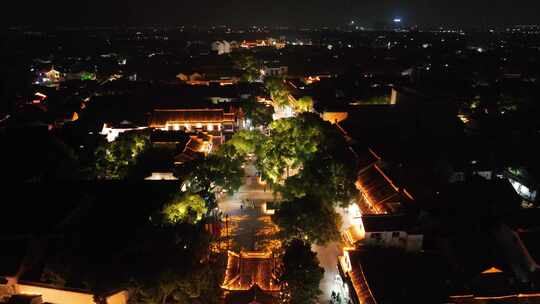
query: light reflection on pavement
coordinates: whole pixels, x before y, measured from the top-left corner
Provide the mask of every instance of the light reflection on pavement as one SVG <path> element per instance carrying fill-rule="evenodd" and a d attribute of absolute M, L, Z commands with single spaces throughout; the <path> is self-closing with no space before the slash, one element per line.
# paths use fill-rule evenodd
<path fill-rule="evenodd" d="M 333 242 L 323 247 L 315 245 L 311 247 L 317 254 L 321 267 L 325 268 L 325 273 L 320 285 L 320 288 L 323 293 L 319 299 L 319 303 L 328 303 L 331 298 L 332 291 L 341 293 L 342 300 L 346 295 L 343 293 L 347 292 L 343 288 L 342 282 L 339 278 L 339 272 L 337 267 L 338 261 L 338 257 L 342 252 L 343 245 L 341 241 L 337 242 Z M 347 229 L 352 223 L 354 214 L 347 209 L 341 208 L 336 208 L 336 212 L 342 216 L 342 226 L 340 231 Z"/>
<path fill-rule="evenodd" d="M 247 250 L 271 250 L 280 244 L 277 240 L 277 226 L 271 221 L 270 216 L 262 213 L 262 205 L 266 202 L 274 201 L 273 192 L 269 189 L 265 189 L 264 185 L 259 184 L 256 175 L 256 170 L 252 164 L 246 164 L 245 170 L 246 174 L 245 181 L 238 191 L 233 195 L 224 195 L 218 199 L 218 206 L 223 215 L 229 215 L 229 220 L 228 224 L 231 241 L 231 245 L 230 249 L 237 252 L 242 249 Z"/>
<path fill-rule="evenodd" d="M 263 214 L 261 208 L 263 203 L 275 200 L 270 189 L 265 190 L 263 185 L 258 183 L 254 166 L 246 163 L 246 177 L 244 185 L 233 195 L 224 195 L 217 200 L 220 211 L 229 215 L 229 231 L 232 240 L 230 249 L 237 251 L 241 249 L 250 250 L 271 250 L 280 246 L 277 236 L 277 228 L 268 215 Z M 319 303 L 329 303 L 333 291 L 341 293 L 342 298 L 346 296 L 337 266 L 339 256 L 342 252 L 343 245 L 341 241 L 322 246 L 313 245 L 312 249 L 317 253 L 321 266 L 326 270 L 320 286 L 323 293 L 319 299 Z M 357 215 L 347 209 L 335 208 L 342 218 L 341 232 L 349 227 L 353 221 L 353 217 Z M 246 199 L 253 203 L 245 203 Z"/>

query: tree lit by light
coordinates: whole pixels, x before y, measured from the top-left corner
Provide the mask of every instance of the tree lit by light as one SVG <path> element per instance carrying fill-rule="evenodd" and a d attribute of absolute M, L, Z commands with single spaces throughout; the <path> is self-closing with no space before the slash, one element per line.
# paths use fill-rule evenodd
<path fill-rule="evenodd" d="M 176 224 L 180 222 L 190 222 L 194 223 L 200 221 L 207 210 L 205 201 L 198 195 L 186 193 L 176 197 L 169 203 L 163 208 L 162 213 L 166 224 Z"/>

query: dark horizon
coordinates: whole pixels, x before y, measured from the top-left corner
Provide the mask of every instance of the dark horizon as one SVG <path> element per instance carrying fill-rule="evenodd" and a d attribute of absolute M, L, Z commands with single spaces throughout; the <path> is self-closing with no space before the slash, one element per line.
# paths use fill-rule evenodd
<path fill-rule="evenodd" d="M 534 0 L 500 1 L 478 0 L 480 1 L 452 0 L 364 1 L 341 0 L 327 1 L 318 0 L 289 2 L 264 0 L 260 1 L 237 0 L 227 1 L 205 0 L 188 2 L 184 1 L 158 0 L 150 1 L 134 0 L 130 2 L 122 0 L 115 1 L 95 0 L 68 1 L 60 0 L 52 2 L 39 1 L 11 3 L 8 9 L 3 10 L 2 19 L 5 26 L 27 25 L 39 27 L 58 26 L 87 26 L 124 25 L 130 26 L 155 24 L 172 25 L 219 25 L 224 24 L 236 26 L 261 25 L 272 26 L 344 26 L 353 19 L 359 26 L 370 26 L 377 22 L 387 22 L 396 17 L 402 18 L 405 26 L 416 25 L 428 27 L 441 26 L 473 27 L 504 26 L 523 24 L 540 24 L 540 18 L 537 13 L 540 9 L 540 2 Z"/>

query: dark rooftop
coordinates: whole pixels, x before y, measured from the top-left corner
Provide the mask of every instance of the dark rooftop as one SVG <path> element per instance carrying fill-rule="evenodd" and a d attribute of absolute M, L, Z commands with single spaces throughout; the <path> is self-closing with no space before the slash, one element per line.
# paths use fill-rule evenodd
<path fill-rule="evenodd" d="M 362 221 L 364 228 L 366 232 L 398 231 L 405 231 L 410 233 L 414 232 L 418 232 L 417 229 L 418 224 L 414 218 L 410 216 L 400 215 L 362 215 Z"/>

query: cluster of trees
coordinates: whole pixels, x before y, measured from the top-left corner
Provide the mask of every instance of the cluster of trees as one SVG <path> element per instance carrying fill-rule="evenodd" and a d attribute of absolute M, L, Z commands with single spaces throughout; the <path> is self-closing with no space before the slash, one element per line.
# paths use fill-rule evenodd
<path fill-rule="evenodd" d="M 265 87 L 274 103 L 278 106 L 283 107 L 289 105 L 290 101 L 289 100 L 290 91 L 284 82 L 283 79 L 274 77 L 267 77 L 264 83 Z"/>
<path fill-rule="evenodd" d="M 347 206 L 356 193 L 355 182 L 356 176 L 354 155 L 350 151 L 342 134 L 331 124 L 322 120 L 317 114 L 303 113 L 295 117 L 274 121 L 268 127 L 268 133 L 264 134 L 258 130 L 238 132 L 225 146 L 228 157 L 240 159 L 251 154 L 256 156 L 256 166 L 264 180 L 271 185 L 276 192 L 280 193 L 284 201 L 274 217 L 274 221 L 280 226 L 285 236 L 289 238 L 302 237 L 319 244 L 323 244 L 339 238 L 340 217 L 334 210 L 337 205 Z"/>
<path fill-rule="evenodd" d="M 260 70 L 261 65 L 254 55 L 250 53 L 244 52 L 236 52 L 231 54 L 235 67 L 243 71 L 242 78 L 243 81 L 252 82 L 260 78 L 261 75 Z"/>
<path fill-rule="evenodd" d="M 333 203 L 343 202 L 347 203 L 354 193 L 354 168 L 350 165 L 354 163 L 354 159 L 342 134 L 331 124 L 322 120 L 318 115 L 310 113 L 302 113 L 296 117 L 278 120 L 269 125 L 269 134 L 260 143 L 257 148 L 257 166 L 265 180 L 273 185 L 288 199 L 301 198 L 311 194 Z"/>
<path fill-rule="evenodd" d="M 174 261 L 168 260 L 163 264 L 163 257 L 159 257 L 157 268 L 155 262 L 147 264 L 153 267 L 134 279 L 130 285 L 133 296 L 129 299 L 132 303 L 161 304 L 170 302 L 183 303 L 218 303 L 220 291 L 219 284 L 222 280 L 222 271 L 219 262 L 213 262 L 209 258 L 209 236 L 202 228 L 206 222 L 210 219 L 208 211 L 216 206 L 216 193 L 223 191 L 231 193 L 238 190 L 242 183 L 244 172 L 242 165 L 251 148 L 244 146 L 252 142 L 249 136 L 253 135 L 247 132 L 240 132 L 232 140 L 221 146 L 219 150 L 209 156 L 191 161 L 178 168 L 176 173 L 183 182 L 184 187 L 183 192 L 173 194 L 171 198 L 153 217 L 156 226 L 167 234 L 173 234 L 173 239 L 169 239 L 170 243 L 165 243 L 155 248 L 170 249 L 176 256 Z M 246 136 L 247 140 L 243 140 L 242 136 Z M 169 256 L 166 250 L 163 254 Z"/>
<path fill-rule="evenodd" d="M 304 96 L 296 100 L 291 97 L 291 92 L 289 88 L 285 83 L 283 79 L 274 77 L 267 77 L 264 82 L 266 90 L 268 91 L 272 100 L 276 106 L 281 107 L 289 106 L 293 108 L 297 113 L 309 112 L 313 111 L 314 103 L 312 97 L 308 96 Z"/>
<path fill-rule="evenodd" d="M 111 286 L 128 289 L 130 293 L 130 303 L 145 304 L 180 303 L 218 303 L 220 291 L 219 285 L 222 279 L 222 274 L 219 270 L 219 261 L 209 258 L 209 238 L 203 228 L 203 224 L 178 223 L 174 225 L 148 225 L 137 229 L 122 250 L 87 248 L 92 244 L 99 247 L 97 243 L 81 235 L 65 236 L 60 239 L 56 238 L 51 244 L 66 243 L 57 247 L 52 256 L 47 256 L 41 281 L 59 286 L 74 287 L 73 282 L 83 282 L 75 287 L 90 289 L 94 293 L 96 298 L 101 298 L 110 291 Z M 96 253 L 103 250 L 102 254 Z M 86 242 L 91 244 L 81 244 Z"/>
<path fill-rule="evenodd" d="M 305 304 L 309 304 L 318 303 L 318 297 L 323 293 L 318 286 L 324 275 L 324 269 L 319 266 L 319 262 L 315 254 L 311 249 L 310 244 L 299 239 L 294 239 L 285 245 L 284 252 L 278 278 L 281 289 L 281 301 L 286 303 Z"/>
<path fill-rule="evenodd" d="M 104 139 L 95 144 L 91 144 L 82 149 L 69 142 L 69 138 L 48 131 L 28 129 L 30 130 L 12 131 L 0 135 L 7 147 L 0 152 L 1 159 L 5 162 L 16 163 L 16 166 L 6 164 L 6 168 L 15 169 L 7 172 L 11 181 L 62 181 L 108 179 L 116 180 L 129 178 L 139 173 L 140 161 L 149 147 L 149 133 L 145 131 L 129 132 L 120 134 L 114 142 L 108 142 Z"/>
<path fill-rule="evenodd" d="M 163 231 L 156 231 L 160 235 L 155 235 L 153 241 L 141 248 L 143 256 L 139 260 L 148 259 L 145 265 L 138 266 L 132 273 L 128 286 L 131 293 L 130 303 L 156 304 L 173 303 L 218 303 L 220 292 L 219 284 L 222 280 L 222 273 L 218 262 L 208 258 L 209 238 L 202 228 L 205 223 L 201 222 L 196 224 L 179 222 L 175 224 L 166 222 L 166 226 L 158 227 Z"/>
<path fill-rule="evenodd" d="M 110 193 L 98 195 L 89 195 L 79 198 L 79 206 L 69 220 L 56 227 L 52 235 L 44 234 L 38 243 L 43 244 L 42 252 L 34 257 L 43 263 L 42 282 L 68 287 L 88 289 L 93 292 L 97 303 L 105 303 L 105 295 L 113 288 L 127 288 L 130 292 L 130 302 L 134 304 L 193 303 L 217 303 L 219 299 L 221 278 L 220 262 L 209 252 L 210 236 L 205 229 L 205 218 L 201 216 L 205 205 L 198 197 L 186 194 L 177 195 L 177 187 L 160 185 L 155 188 L 143 187 L 132 189 L 129 183 L 119 191 L 115 191 L 116 187 L 109 187 Z M 106 215 L 96 226 L 94 216 L 99 214 L 96 206 L 103 207 L 122 199 L 132 202 L 134 211 L 116 208 L 113 215 Z M 169 203 L 161 204 L 168 196 L 173 197 Z M 84 217 L 90 212 L 92 217 Z M 129 202 L 122 206 L 130 206 Z"/>
<path fill-rule="evenodd" d="M 96 150 L 94 154 L 95 158 L 95 164 L 94 173 L 97 178 L 112 179 L 123 179 L 129 176 L 137 164 L 142 154 L 148 150 L 149 146 L 149 136 L 148 132 L 127 132 L 120 134 L 116 140 L 112 142 L 103 142 Z"/>
<path fill-rule="evenodd" d="M 197 159 L 189 162 L 176 169 L 176 174 L 183 182 L 185 192 L 198 195 L 205 201 L 207 209 L 209 210 L 217 206 L 216 198 L 216 194 L 222 191 L 233 193 L 238 190 L 242 183 L 244 175 L 243 164 L 243 159 L 238 157 L 235 153 L 231 153 L 229 145 L 224 145 L 216 152 L 206 157 Z"/>
<path fill-rule="evenodd" d="M 308 96 L 303 96 L 296 101 L 295 106 L 295 110 L 298 112 L 312 112 L 314 107 L 314 102 L 312 97 Z"/>
<path fill-rule="evenodd" d="M 206 214 L 208 210 L 205 201 L 200 195 L 188 193 L 176 193 L 168 203 L 164 205 L 162 212 L 163 219 L 162 222 L 168 225 L 174 225 L 180 222 L 185 222 L 193 224 L 199 222 Z"/>
<path fill-rule="evenodd" d="M 340 235 L 338 229 L 341 225 L 341 218 L 335 211 L 332 205 L 323 203 L 321 199 L 311 196 L 307 197 L 284 201 L 281 205 L 273 221 L 286 233 L 288 238 L 300 238 L 308 240 L 318 244 L 324 244 L 339 239 Z"/>
<path fill-rule="evenodd" d="M 242 108 L 247 118 L 251 120 L 253 126 L 267 126 L 273 119 L 274 109 L 269 105 L 257 102 L 255 98 L 247 98 L 242 104 Z"/>
<path fill-rule="evenodd" d="M 500 93 L 500 94 L 491 93 L 491 94 L 482 95 L 466 101 L 462 105 L 464 111 L 473 114 L 477 114 L 494 113 L 499 114 L 526 113 L 534 109 L 533 97 L 527 95 L 509 94 Z"/>
<path fill-rule="evenodd" d="M 285 240 L 284 253 L 279 275 L 282 293 L 282 301 L 288 303 L 316 304 L 321 293 L 319 286 L 324 274 L 324 269 L 320 267 L 316 255 L 311 249 L 311 243 L 322 245 L 340 239 L 341 216 L 334 210 L 337 205 L 346 206 L 357 193 L 354 183 L 356 179 L 355 160 L 343 135 L 332 125 L 307 110 L 293 118 L 281 119 L 270 124 L 268 135 L 244 136 L 245 140 L 261 138 L 255 145 L 247 145 L 257 156 L 257 166 L 263 176 L 283 198 L 273 220 L 280 228 Z"/>

